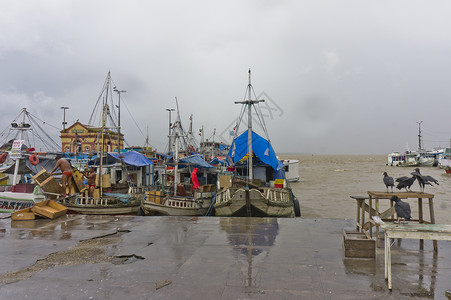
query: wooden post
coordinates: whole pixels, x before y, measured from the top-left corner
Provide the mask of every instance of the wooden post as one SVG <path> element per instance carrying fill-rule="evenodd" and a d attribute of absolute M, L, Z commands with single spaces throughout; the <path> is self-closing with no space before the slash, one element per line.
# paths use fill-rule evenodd
<path fill-rule="evenodd" d="M 434 198 L 430 197 L 428 199 L 429 204 L 430 218 L 430 220 L 431 224 L 435 224 L 435 216 L 433 203 L 433 199 Z M 433 244 L 434 252 L 437 252 L 438 250 L 438 245 L 437 240 L 433 240 Z"/>

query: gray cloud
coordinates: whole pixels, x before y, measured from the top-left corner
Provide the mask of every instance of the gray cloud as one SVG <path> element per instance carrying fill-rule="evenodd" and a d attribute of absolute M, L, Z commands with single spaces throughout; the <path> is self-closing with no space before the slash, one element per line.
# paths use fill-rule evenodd
<path fill-rule="evenodd" d="M 121 99 L 125 106 L 120 118 L 129 145 L 143 145 L 148 126 L 151 144 L 161 150 L 165 148 L 168 122 L 166 108 L 173 108 L 178 97 L 183 121 L 188 122 L 190 113 L 194 115 L 194 128 L 204 126 L 206 133 L 224 132 L 239 114 L 240 107 L 232 102 L 243 99 L 248 78 L 247 70 L 251 67 L 254 87 L 257 95 L 264 93 L 284 111 L 265 120 L 276 150 L 282 152 L 345 153 L 383 153 L 417 147 L 417 121 L 423 120 L 425 147 L 446 146 L 450 137 L 446 129 L 450 108 L 451 38 L 449 12 L 451 3 L 444 1 L 427 2 L 421 1 L 346 1 L 346 5 L 339 1 L 230 1 L 221 3 L 198 1 L 130 1 L 48 1 L 19 2 L 3 1 L 0 15 L 0 102 L 9 109 L 0 110 L 0 128 L 7 126 L 23 107 L 58 127 L 62 125 L 62 106 L 69 106 L 67 122 L 88 120 L 109 70 L 117 87 L 126 91 Z"/>

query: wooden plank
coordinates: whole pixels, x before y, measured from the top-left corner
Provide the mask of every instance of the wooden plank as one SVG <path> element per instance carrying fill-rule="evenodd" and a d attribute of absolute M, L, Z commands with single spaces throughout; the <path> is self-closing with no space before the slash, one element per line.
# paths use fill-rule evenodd
<path fill-rule="evenodd" d="M 32 212 L 30 207 L 11 213 L 11 219 L 14 220 L 34 220 L 35 218 L 35 214 Z"/>
<path fill-rule="evenodd" d="M 385 219 L 394 215 L 395 213 L 395 209 L 393 205 L 392 207 L 388 209 L 379 215 L 381 219 Z"/>
<path fill-rule="evenodd" d="M 433 198 L 434 196 L 433 194 L 416 192 L 390 192 L 388 193 L 386 192 L 368 191 L 368 195 L 374 197 L 374 198 L 385 199 L 389 199 L 393 196 L 395 195 L 402 199 L 413 198 Z"/>
<path fill-rule="evenodd" d="M 74 184 L 76 188 L 76 192 L 82 192 L 87 189 L 87 187 L 83 182 L 83 176 L 78 170 L 74 170 L 72 178 Z"/>

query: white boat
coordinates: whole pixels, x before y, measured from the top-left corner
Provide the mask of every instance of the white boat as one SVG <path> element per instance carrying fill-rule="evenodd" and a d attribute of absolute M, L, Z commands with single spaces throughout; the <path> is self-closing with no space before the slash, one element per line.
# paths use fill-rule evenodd
<path fill-rule="evenodd" d="M 437 166 L 440 158 L 443 153 L 443 149 L 437 149 L 432 151 L 428 151 L 422 148 L 421 125 L 423 121 L 417 122 L 419 127 L 418 136 L 418 151 L 407 151 L 403 153 L 397 152 L 388 153 L 388 157 L 387 166 L 416 166 L 420 167 Z"/>
<path fill-rule="evenodd" d="M 249 82 L 246 92 L 248 99 L 235 104 L 243 104 L 244 108 L 239 120 L 243 117 L 246 110 L 248 114 L 247 123 L 249 128 L 238 136 L 239 123 L 236 128 L 235 136 L 227 157 L 228 162 L 235 169 L 233 174 L 225 174 L 219 177 L 219 185 L 215 205 L 215 216 L 265 217 L 289 217 L 300 216 L 300 210 L 298 201 L 292 192 L 284 175 L 282 162 L 277 158 L 268 137 L 264 138 L 253 131 L 252 122 L 252 107 L 265 100 L 252 100 L 251 95 L 253 88 L 251 82 L 251 73 L 249 69 Z M 262 127 L 266 134 L 265 125 L 261 122 Z M 256 119 L 262 120 L 262 116 Z"/>
<path fill-rule="evenodd" d="M 7 176 L 7 184 L 0 186 L 0 212 L 10 213 L 19 210 L 33 206 L 33 205 L 46 199 L 40 188 L 33 182 L 31 182 L 31 178 L 25 175 L 36 173 L 36 170 L 45 163 L 49 162 L 53 167 L 55 164 L 54 160 L 46 160 L 42 156 L 40 162 L 38 156 L 34 153 L 33 148 L 29 148 L 24 144 L 26 140 L 36 140 L 28 136 L 28 133 L 33 134 L 32 130 L 31 123 L 35 121 L 30 115 L 26 108 L 23 108 L 17 119 L 21 121 L 12 121 L 10 132 L 15 132 L 15 136 L 10 141 L 8 146 L 10 150 L 2 153 L 2 166 L 1 170 L 3 174 L 11 174 Z M 1 148 L 7 148 L 4 143 Z"/>
<path fill-rule="evenodd" d="M 443 169 L 451 169 L 451 148 L 445 148 L 443 154 L 439 160 L 439 167 Z"/>
<path fill-rule="evenodd" d="M 299 160 L 293 159 L 283 159 L 281 160 L 284 166 L 285 176 L 285 177 L 288 182 L 297 182 L 300 180 L 299 171 Z"/>
<path fill-rule="evenodd" d="M 388 153 L 388 158 L 387 165 L 390 166 L 418 166 L 419 162 L 419 158 L 417 153 L 415 152 L 407 151 L 403 153 L 397 152 L 393 152 L 389 154 Z"/>

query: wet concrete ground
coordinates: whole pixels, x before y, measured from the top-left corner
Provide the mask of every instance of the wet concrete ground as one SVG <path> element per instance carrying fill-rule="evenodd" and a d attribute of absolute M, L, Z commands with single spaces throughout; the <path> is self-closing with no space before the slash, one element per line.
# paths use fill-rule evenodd
<path fill-rule="evenodd" d="M 152 217 L 67 215 L 55 220 L 15 221 L 0 218 L 0 299 L 369 299 L 446 299 L 445 292 L 451 289 L 451 242 L 439 242 L 439 253 L 434 255 L 432 241 L 425 241 L 424 250 L 420 250 L 418 240 L 395 241 L 392 247 L 393 271 L 393 292 L 388 291 L 384 277 L 384 250 L 379 248 L 375 259 L 345 258 L 342 246 L 342 228 L 353 230 L 353 220 L 278 219 L 198 217 Z"/>

